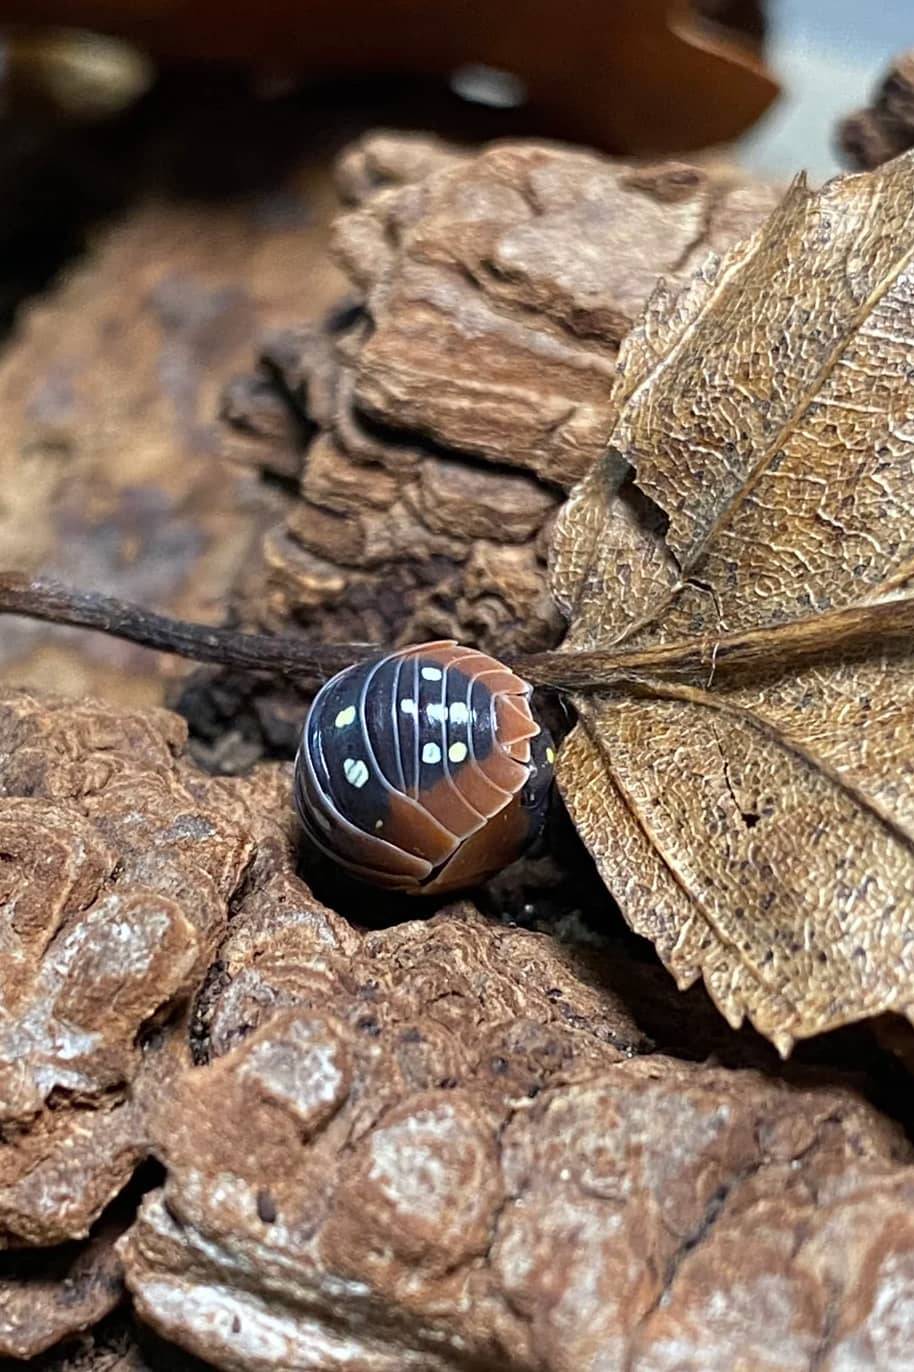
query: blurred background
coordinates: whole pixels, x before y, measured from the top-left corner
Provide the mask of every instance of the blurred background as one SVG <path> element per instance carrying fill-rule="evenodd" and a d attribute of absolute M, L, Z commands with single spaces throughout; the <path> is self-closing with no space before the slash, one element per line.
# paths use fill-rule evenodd
<path fill-rule="evenodd" d="M 835 137 L 835 126 L 853 109 L 867 104 L 893 56 L 914 45 L 914 7 L 909 0 L 877 0 L 869 6 L 858 0 L 767 0 L 765 52 L 767 63 L 781 85 L 780 96 L 760 121 L 737 142 L 737 155 L 746 166 L 759 173 L 784 178 L 802 167 L 808 170 L 812 179 L 819 181 L 843 169 L 847 161 L 840 156 Z"/>
<path fill-rule="evenodd" d="M 157 178 L 184 181 L 194 194 L 266 183 L 304 144 L 329 156 L 363 128 L 380 125 L 427 130 L 467 141 L 524 135 L 572 140 L 622 157 L 722 153 L 757 175 L 783 180 L 802 167 L 817 181 L 848 165 L 835 137 L 838 122 L 871 99 L 892 58 L 914 42 L 914 9 L 909 0 L 568 0 L 523 0 L 503 7 L 478 0 L 395 0 L 383 6 L 352 0 L 263 0 L 226 6 L 208 0 L 0 0 L 0 164 L 6 212 L 0 230 L 0 326 L 8 323 L 18 300 L 39 287 L 82 244 L 85 227 Z M 188 119 L 185 148 L 176 126 Z"/>

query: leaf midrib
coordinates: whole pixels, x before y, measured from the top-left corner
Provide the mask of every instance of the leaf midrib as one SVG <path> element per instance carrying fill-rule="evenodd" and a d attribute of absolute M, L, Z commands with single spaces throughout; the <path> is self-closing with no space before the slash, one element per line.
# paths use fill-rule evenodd
<path fill-rule="evenodd" d="M 690 583 L 690 577 L 722 530 L 766 473 L 774 458 L 816 399 L 850 344 L 874 310 L 914 259 L 914 234 L 909 248 L 898 257 L 857 311 L 809 385 L 734 495 L 721 509 L 688 559 L 679 565 L 683 576 L 664 598 L 637 620 L 630 622 L 613 641 L 616 647 L 657 622 Z M 743 257 L 735 262 L 731 271 L 722 275 L 699 312 L 670 350 L 658 362 L 632 392 L 626 404 L 626 410 L 642 390 L 651 384 L 655 376 L 681 354 L 691 336 L 725 291 L 762 249 L 764 243 L 760 238 L 751 259 Z M 663 508 L 655 495 L 646 490 L 645 495 Z M 910 222 L 914 209 L 913 203 L 906 214 L 906 222 Z M 789 194 L 782 203 L 781 212 L 791 203 Z M 869 214 L 874 215 L 877 209 L 870 207 Z"/>

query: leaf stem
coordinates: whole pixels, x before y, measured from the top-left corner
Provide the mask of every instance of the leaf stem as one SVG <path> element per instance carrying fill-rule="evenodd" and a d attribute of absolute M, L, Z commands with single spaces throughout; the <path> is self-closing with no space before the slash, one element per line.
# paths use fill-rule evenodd
<path fill-rule="evenodd" d="M 620 688 L 637 676 L 713 684 L 738 675 L 761 675 L 766 671 L 791 668 L 826 657 L 847 657 L 899 645 L 909 650 L 914 632 L 914 596 L 905 596 L 825 611 L 807 617 L 729 634 L 702 637 L 639 648 L 586 651 L 567 650 L 532 655 L 510 664 L 535 684 L 570 690 Z"/>

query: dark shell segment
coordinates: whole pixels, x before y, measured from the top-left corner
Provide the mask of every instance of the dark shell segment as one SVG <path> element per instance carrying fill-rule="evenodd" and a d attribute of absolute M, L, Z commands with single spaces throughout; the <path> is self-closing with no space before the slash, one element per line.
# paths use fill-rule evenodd
<path fill-rule="evenodd" d="M 530 714 L 528 685 L 488 655 L 447 640 L 408 648 L 342 671 L 317 694 L 308 717 L 295 767 L 295 799 L 302 822 L 313 843 L 364 879 L 401 889 L 441 889 L 478 880 L 517 856 L 538 828 L 547 804 L 552 761 L 551 742 Z"/>

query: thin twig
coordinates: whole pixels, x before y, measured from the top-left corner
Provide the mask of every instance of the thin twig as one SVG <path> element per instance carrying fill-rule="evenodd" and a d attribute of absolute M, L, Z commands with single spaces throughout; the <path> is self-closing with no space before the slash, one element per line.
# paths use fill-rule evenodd
<path fill-rule="evenodd" d="M 291 637 L 250 634 L 190 622 L 151 612 L 137 605 L 93 592 L 78 590 L 50 580 L 32 579 L 15 572 L 0 573 L 0 614 L 15 614 L 55 623 L 93 629 L 140 645 L 198 661 L 285 676 L 304 681 L 322 682 L 340 670 L 379 651 L 373 645 L 306 643 Z"/>
<path fill-rule="evenodd" d="M 507 664 L 533 684 L 565 690 L 627 689 L 641 678 L 706 683 L 713 662 L 716 683 L 723 686 L 728 678 L 796 668 L 805 663 L 901 646 L 906 652 L 914 638 L 914 595 L 827 611 L 805 618 L 736 633 L 704 637 L 646 647 L 587 651 L 556 651 L 507 658 Z M 249 634 L 175 619 L 111 597 L 9 572 L 0 574 L 0 614 L 16 614 L 51 622 L 94 629 L 161 651 L 204 662 L 294 678 L 302 683 L 320 683 L 349 665 L 381 652 L 379 645 L 304 643 L 292 637 Z"/>

